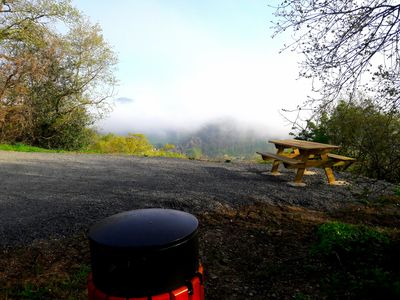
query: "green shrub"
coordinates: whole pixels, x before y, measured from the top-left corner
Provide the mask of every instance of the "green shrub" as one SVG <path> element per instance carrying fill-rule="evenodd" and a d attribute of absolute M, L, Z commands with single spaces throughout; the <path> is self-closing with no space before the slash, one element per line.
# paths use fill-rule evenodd
<path fill-rule="evenodd" d="M 356 163 L 351 166 L 349 170 L 369 177 L 386 180 L 395 183 L 399 183 L 400 179 L 400 150 L 398 146 L 400 142 L 400 115 L 399 111 L 384 111 L 377 103 L 370 99 L 361 99 L 349 101 L 341 101 L 335 106 L 328 110 L 321 111 L 317 116 L 315 122 L 308 121 L 305 129 L 298 128 L 298 134 L 291 133 L 297 138 L 319 142 L 334 144 L 341 146 L 339 154 L 356 158 Z"/>
<path fill-rule="evenodd" d="M 192 159 L 198 159 L 202 158 L 203 154 L 201 148 L 197 147 L 193 147 L 188 150 L 187 151 L 187 156 Z"/>
<path fill-rule="evenodd" d="M 347 224 L 338 222 L 331 222 L 319 226 L 317 233 L 318 241 L 312 252 L 315 254 L 320 254 L 325 261 L 330 264 L 330 271 L 322 279 L 323 288 L 330 293 L 331 298 L 340 299 L 345 296 L 349 299 L 400 299 L 400 275 L 398 269 L 399 264 L 397 247 L 393 241 L 391 241 L 386 233 L 376 230 L 370 227 Z"/>
<path fill-rule="evenodd" d="M 400 196 L 400 183 L 395 189 L 395 195 Z"/>
<path fill-rule="evenodd" d="M 163 146 L 160 150 L 155 149 L 155 147 L 151 144 L 149 142 L 146 136 L 142 134 L 136 134 L 130 133 L 126 136 L 120 136 L 110 133 L 106 135 L 97 135 L 94 140 L 94 141 L 86 150 L 90 152 L 109 154 L 126 154 L 143 156 L 152 157 L 164 157 L 183 158 L 187 157 L 183 154 L 175 151 L 175 145 L 171 144 L 167 144 Z"/>
<path fill-rule="evenodd" d="M 142 134 L 135 134 L 129 133 L 128 136 L 118 136 L 110 133 L 106 135 L 100 136 L 97 137 L 92 145 L 90 145 L 88 149 L 98 153 L 121 153 L 139 155 L 143 155 L 153 149 L 153 147 L 148 141 L 146 137 Z"/>
<path fill-rule="evenodd" d="M 350 253 L 352 254 L 364 252 L 376 246 L 383 246 L 389 244 L 389 239 L 387 235 L 383 233 L 366 226 L 360 226 L 336 222 L 330 222 L 322 225 L 318 228 L 317 235 L 319 239 L 319 242 L 313 250 L 324 255 L 330 255 L 339 253 L 342 254 Z"/>

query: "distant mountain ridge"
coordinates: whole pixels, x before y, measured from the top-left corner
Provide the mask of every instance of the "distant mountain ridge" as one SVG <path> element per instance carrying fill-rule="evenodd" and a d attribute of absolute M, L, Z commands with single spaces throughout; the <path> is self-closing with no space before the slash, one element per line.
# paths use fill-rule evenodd
<path fill-rule="evenodd" d="M 262 151 L 271 150 L 272 145 L 268 145 L 268 132 L 262 133 L 250 128 L 243 127 L 236 121 L 228 119 L 211 122 L 206 124 L 196 131 L 189 133 L 183 133 L 175 131 L 166 132 L 164 136 L 148 135 L 151 142 L 159 147 L 163 144 L 168 143 L 176 144 L 177 150 L 187 154 L 188 156 L 198 158 L 202 157 L 215 158 L 224 158 L 228 157 L 233 158 L 246 159 L 253 158 L 256 151 Z"/>

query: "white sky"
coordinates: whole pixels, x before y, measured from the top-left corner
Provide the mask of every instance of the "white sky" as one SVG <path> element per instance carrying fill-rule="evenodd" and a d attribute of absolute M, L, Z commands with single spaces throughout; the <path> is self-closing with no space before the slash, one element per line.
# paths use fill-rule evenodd
<path fill-rule="evenodd" d="M 291 129 L 279 113 L 280 108 L 292 108 L 303 102 L 311 88 L 310 84 L 303 80 L 297 81 L 299 56 L 292 52 L 278 53 L 285 41 L 289 42 L 289 37 L 271 38 L 272 32 L 273 9 L 266 6 L 277 1 L 255 0 L 144 0 L 115 0 L 111 2 L 90 0 L 73 0 L 74 5 L 91 19 L 92 23 L 99 23 L 103 29 L 104 37 L 117 53 L 119 60 L 117 76 L 120 82 L 115 98 L 129 98 L 134 101 L 128 103 L 116 102 L 114 110 L 110 117 L 98 124 L 104 131 L 125 132 L 144 132 L 178 128 L 191 129 L 206 121 L 228 117 L 237 119 L 247 124 L 254 124 L 275 136 L 279 134 L 286 135 Z"/>

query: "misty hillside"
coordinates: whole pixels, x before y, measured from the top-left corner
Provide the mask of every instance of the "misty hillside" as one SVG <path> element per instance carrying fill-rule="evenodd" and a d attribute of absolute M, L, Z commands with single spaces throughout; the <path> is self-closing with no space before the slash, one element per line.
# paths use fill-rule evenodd
<path fill-rule="evenodd" d="M 225 119 L 205 124 L 199 129 L 189 133 L 184 133 L 176 131 L 169 131 L 162 136 L 153 134 L 148 135 L 150 140 L 154 145 L 161 147 L 163 144 L 170 143 L 175 144 L 178 151 L 185 153 L 190 157 L 199 158 L 228 158 L 245 159 L 254 158 L 256 151 L 268 151 L 273 150 L 273 146 L 267 143 L 268 139 L 272 136 L 268 136 L 268 132 L 261 133 L 252 128 L 247 128 L 236 121 L 229 119 Z"/>

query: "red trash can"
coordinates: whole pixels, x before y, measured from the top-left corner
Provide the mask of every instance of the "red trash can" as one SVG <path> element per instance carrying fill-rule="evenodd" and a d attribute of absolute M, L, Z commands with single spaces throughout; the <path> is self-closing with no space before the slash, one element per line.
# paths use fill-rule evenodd
<path fill-rule="evenodd" d="M 199 262 L 198 243 L 198 220 L 192 215 L 181 211 L 166 209 L 142 209 L 120 213 L 107 218 L 92 226 L 89 232 L 92 271 L 88 279 L 88 300 L 204 300 L 204 285 L 203 268 Z"/>

